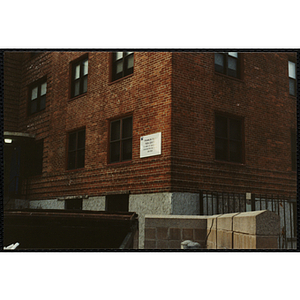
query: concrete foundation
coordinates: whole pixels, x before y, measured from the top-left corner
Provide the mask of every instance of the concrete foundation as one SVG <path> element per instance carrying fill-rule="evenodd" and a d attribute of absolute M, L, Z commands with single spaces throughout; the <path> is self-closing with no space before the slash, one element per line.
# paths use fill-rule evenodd
<path fill-rule="evenodd" d="M 101 196 L 97 197 L 92 197 L 87 199 L 83 199 L 82 205 L 82 209 L 84 210 L 101 211 L 105 211 L 105 203 L 106 197 L 104 196 Z"/>
<path fill-rule="evenodd" d="M 51 199 L 47 200 L 34 200 L 30 201 L 29 206 L 30 209 L 64 209 L 65 207 L 65 201 L 63 201 L 55 199 Z"/>
<path fill-rule="evenodd" d="M 129 211 L 138 213 L 139 220 L 139 250 L 144 248 L 145 217 L 146 214 L 165 215 L 195 215 L 199 214 L 199 195 L 190 193 L 157 193 L 153 194 L 130 195 L 129 200 Z"/>

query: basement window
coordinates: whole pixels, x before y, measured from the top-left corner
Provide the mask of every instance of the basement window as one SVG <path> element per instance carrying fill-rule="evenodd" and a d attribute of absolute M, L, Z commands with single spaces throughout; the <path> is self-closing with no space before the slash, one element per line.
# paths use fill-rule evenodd
<path fill-rule="evenodd" d="M 133 73 L 134 65 L 134 53 L 132 52 L 116 52 L 112 54 L 112 81 L 114 81 L 121 78 L 131 74 Z"/>
<path fill-rule="evenodd" d="M 110 195 L 106 196 L 106 211 L 113 212 L 128 212 L 129 202 L 129 194 L 119 194 L 115 195 Z"/>
<path fill-rule="evenodd" d="M 82 210 L 82 199 L 69 199 L 65 200 L 65 209 L 70 210 Z"/>

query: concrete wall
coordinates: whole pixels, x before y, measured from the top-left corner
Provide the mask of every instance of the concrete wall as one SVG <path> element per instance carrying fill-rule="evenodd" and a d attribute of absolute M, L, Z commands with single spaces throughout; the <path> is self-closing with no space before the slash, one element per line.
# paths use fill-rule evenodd
<path fill-rule="evenodd" d="M 65 209 L 65 200 L 55 199 L 50 199 L 46 200 L 31 200 L 29 203 L 29 208 L 34 209 Z M 84 210 L 101 211 L 105 211 L 105 196 L 101 196 L 103 197 L 91 197 L 86 199 L 82 199 L 82 209 Z"/>
<path fill-rule="evenodd" d="M 105 203 L 106 197 L 104 196 L 100 196 L 98 197 L 91 197 L 87 199 L 83 199 L 82 208 L 84 210 L 102 211 L 105 211 Z"/>
<path fill-rule="evenodd" d="M 155 193 L 151 194 L 130 195 L 129 200 L 129 212 L 135 212 L 138 214 L 139 222 L 139 248 L 144 249 L 145 217 L 146 214 L 163 215 L 194 215 L 199 214 L 199 195 L 190 193 Z"/>
<path fill-rule="evenodd" d="M 279 216 L 272 212 L 266 210 L 260 211 L 208 216 L 165 216 L 145 215 L 145 249 L 180 249 L 181 243 L 185 240 L 190 240 L 200 243 L 202 248 L 213 249 L 278 249 L 278 239 L 280 232 L 280 223 Z"/>
<path fill-rule="evenodd" d="M 64 209 L 65 207 L 65 201 L 60 200 L 56 199 L 51 199 L 47 200 L 36 200 L 30 201 L 29 206 L 30 209 Z"/>
<path fill-rule="evenodd" d="M 165 216 L 145 215 L 145 238 L 144 249 L 181 249 L 181 242 L 185 240 L 192 240 L 199 243 L 204 248 L 205 239 L 207 231 L 207 223 L 206 216 Z"/>

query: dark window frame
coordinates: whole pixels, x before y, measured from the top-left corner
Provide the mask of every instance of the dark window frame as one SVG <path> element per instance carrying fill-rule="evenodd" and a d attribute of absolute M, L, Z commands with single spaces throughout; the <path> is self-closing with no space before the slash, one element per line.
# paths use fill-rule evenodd
<path fill-rule="evenodd" d="M 44 77 L 40 79 L 29 85 L 28 92 L 28 114 L 29 116 L 34 115 L 43 111 L 46 109 L 47 92 L 48 86 L 47 79 L 48 78 Z M 33 99 L 32 100 L 33 90 L 37 88 L 37 97 Z M 46 84 L 46 90 L 45 94 L 41 95 L 42 91 L 42 85 L 43 85 Z M 34 105 L 36 107 L 33 112 Z"/>
<path fill-rule="evenodd" d="M 215 116 L 215 159 L 218 161 L 233 163 L 240 164 L 244 164 L 245 162 L 244 138 L 244 118 L 227 114 L 220 113 L 216 113 Z M 218 117 L 226 119 L 226 137 L 218 136 L 216 132 L 220 129 L 218 128 L 217 127 L 217 119 Z M 238 139 L 231 138 L 230 133 L 230 126 L 231 122 L 239 122 L 240 124 L 239 130 L 240 132 L 240 138 Z M 226 143 L 226 150 L 223 154 L 225 158 L 220 158 L 217 153 L 217 142 L 222 140 L 227 142 Z M 240 157 L 240 159 L 234 159 L 231 157 L 230 150 L 230 145 L 232 144 L 236 144 L 239 148 L 240 149 L 238 154 Z"/>
<path fill-rule="evenodd" d="M 234 78 L 241 79 L 241 54 L 237 52 L 218 52 L 214 53 L 214 60 L 215 72 Z M 223 68 L 220 67 L 220 65 L 216 64 L 216 58 L 217 54 L 220 57 L 222 57 L 223 63 Z M 231 60 L 236 63 L 236 74 L 233 73 L 234 69 L 230 69 L 229 66 L 229 64 L 230 60 Z M 237 57 L 235 57 L 229 54 L 230 53 L 236 53 L 237 55 Z"/>
<path fill-rule="evenodd" d="M 88 69 L 89 68 L 88 63 L 89 65 L 89 58 L 87 54 L 86 54 L 71 62 L 70 71 L 70 82 L 71 80 L 70 97 L 72 99 L 78 97 L 87 93 L 88 89 L 88 80 L 89 70 L 87 69 L 87 73 L 85 75 L 84 72 L 84 64 L 87 60 L 87 67 Z M 79 65 L 79 78 L 75 78 L 76 71 L 76 67 L 78 67 Z M 79 89 L 78 93 L 75 93 L 76 83 L 79 83 Z M 86 82 L 86 90 L 85 87 L 85 80 Z"/>
<path fill-rule="evenodd" d="M 86 128 L 84 127 L 76 130 L 74 130 L 69 132 L 67 136 L 67 156 L 66 169 L 71 171 L 74 170 L 82 169 L 85 167 L 85 163 L 86 143 Z M 82 147 L 78 147 L 78 137 L 79 133 L 81 133 L 84 132 L 84 146 Z M 75 149 L 71 149 L 70 151 L 70 136 L 72 135 L 74 134 L 76 135 L 75 142 Z M 83 151 L 83 165 L 79 164 L 79 152 L 82 151 Z M 75 153 L 75 163 L 73 167 L 71 164 L 71 154 Z"/>
<path fill-rule="evenodd" d="M 111 56 L 111 82 L 118 80 L 134 73 L 134 52 L 118 51 L 120 52 L 113 52 Z M 128 62 L 131 58 L 131 56 L 133 60 L 133 64 L 132 67 L 128 67 Z M 117 72 L 117 68 L 118 64 L 122 65 L 122 70 L 121 72 Z M 117 58 L 118 53 L 122 53 L 122 57 L 121 58 Z"/>
<path fill-rule="evenodd" d="M 133 147 L 132 143 L 133 139 L 133 116 L 131 115 L 126 115 L 126 116 L 119 118 L 113 119 L 109 121 L 109 141 L 108 158 L 108 162 L 109 164 L 113 164 L 125 162 L 132 161 Z M 123 127 L 124 120 L 128 120 L 126 119 L 131 119 L 131 135 L 129 136 L 123 137 Z M 124 147 L 124 142 L 126 141 L 131 142 L 131 149 L 130 158 L 125 158 L 124 160 L 124 155 L 123 151 Z M 119 137 L 117 138 L 112 140 L 112 134 L 113 136 L 112 127 L 113 123 L 118 123 L 116 122 L 120 122 L 119 129 Z M 112 151 L 113 147 L 111 146 L 115 143 L 116 147 L 114 148 L 119 150 L 118 156 L 120 157 L 116 160 L 112 160 Z M 119 143 L 119 146 L 116 145 Z"/>
<path fill-rule="evenodd" d="M 289 85 L 289 95 L 294 96 L 296 96 L 297 92 L 297 66 L 295 61 L 291 59 L 289 59 L 288 64 L 288 69 Z M 290 76 L 290 63 L 294 64 L 295 70 L 295 78 L 291 77 Z M 292 88 L 292 92 L 291 94 L 291 90 Z"/>

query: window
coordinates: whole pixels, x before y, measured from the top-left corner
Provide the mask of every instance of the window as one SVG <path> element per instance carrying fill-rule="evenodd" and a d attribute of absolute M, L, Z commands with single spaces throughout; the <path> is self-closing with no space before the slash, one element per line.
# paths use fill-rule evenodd
<path fill-rule="evenodd" d="M 46 101 L 47 83 L 45 79 L 33 84 L 30 88 L 29 97 L 29 101 L 28 110 L 29 114 L 33 114 L 38 112 L 44 110 L 46 106 Z"/>
<path fill-rule="evenodd" d="M 106 196 L 106 211 L 113 212 L 128 212 L 129 200 L 129 195 L 127 194 L 119 194 L 117 195 L 110 195 Z"/>
<path fill-rule="evenodd" d="M 83 168 L 85 164 L 85 129 L 80 130 L 75 132 L 69 133 L 68 140 L 68 164 L 67 166 L 68 170 Z"/>
<path fill-rule="evenodd" d="M 289 84 L 289 94 L 295 96 L 296 96 L 296 66 L 295 62 L 290 61 L 288 62 L 288 66 Z"/>
<path fill-rule="evenodd" d="M 292 170 L 295 171 L 297 170 L 297 138 L 296 131 L 297 130 L 293 129 L 291 131 L 291 156 Z"/>
<path fill-rule="evenodd" d="M 215 61 L 215 71 L 229 76 L 239 78 L 240 76 L 240 61 L 239 54 L 236 52 L 229 52 L 227 53 L 215 53 L 214 57 Z"/>
<path fill-rule="evenodd" d="M 112 81 L 114 81 L 118 79 L 126 76 L 133 73 L 134 61 L 134 53 L 132 52 L 114 52 L 112 56 Z"/>
<path fill-rule="evenodd" d="M 131 160 L 132 158 L 132 117 L 127 117 L 122 119 L 112 121 L 110 124 L 110 156 L 109 160 L 111 164 L 112 163 Z"/>
<path fill-rule="evenodd" d="M 88 72 L 88 58 L 85 58 L 72 64 L 72 76 L 71 97 L 75 97 L 79 95 L 83 94 L 87 92 Z"/>
<path fill-rule="evenodd" d="M 220 115 L 216 115 L 215 122 L 215 158 L 218 160 L 241 163 L 243 162 L 242 127 L 242 120 L 240 119 L 233 118 Z"/>
<path fill-rule="evenodd" d="M 65 200 L 65 209 L 72 210 L 82 210 L 82 199 L 69 199 Z"/>

